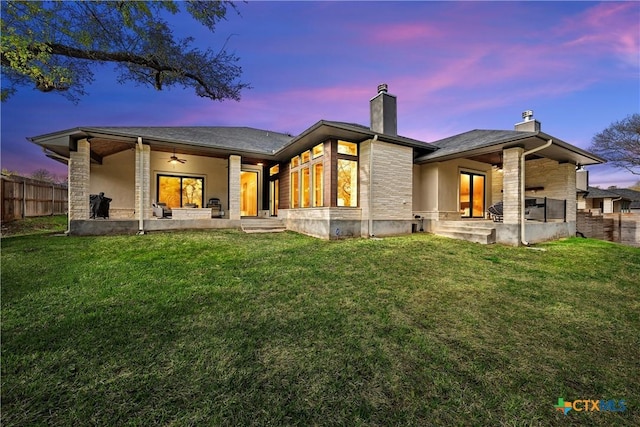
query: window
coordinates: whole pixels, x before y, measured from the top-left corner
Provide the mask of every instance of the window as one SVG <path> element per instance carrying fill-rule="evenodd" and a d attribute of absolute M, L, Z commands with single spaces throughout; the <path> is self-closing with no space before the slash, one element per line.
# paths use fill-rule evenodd
<path fill-rule="evenodd" d="M 323 206 L 323 163 L 317 163 L 313 165 L 313 207 L 319 207 Z"/>
<path fill-rule="evenodd" d="M 293 171 L 291 174 L 291 208 L 298 208 L 299 206 L 300 195 L 299 194 L 299 171 Z"/>
<path fill-rule="evenodd" d="M 270 176 L 273 176 L 278 174 L 279 172 L 279 165 L 275 165 L 270 168 L 269 171 Z"/>
<path fill-rule="evenodd" d="M 308 150 L 301 154 L 301 159 L 302 163 L 306 163 L 309 162 L 311 155 L 310 151 Z"/>
<path fill-rule="evenodd" d="M 158 175 L 157 180 L 157 202 L 166 203 L 169 208 L 178 208 L 188 204 L 194 204 L 199 207 L 203 207 L 203 199 L 204 177 L 194 177 L 167 175 Z"/>
<path fill-rule="evenodd" d="M 356 207 L 358 206 L 357 197 L 358 175 L 358 164 L 356 160 L 342 159 L 339 158 L 337 162 L 337 206 L 345 206 Z"/>
<path fill-rule="evenodd" d="M 302 198 L 301 207 L 310 207 L 310 195 L 311 197 L 310 188 L 310 168 L 306 167 L 301 170 L 302 176 L 302 184 L 301 188 L 302 192 Z"/>
<path fill-rule="evenodd" d="M 339 140 L 338 143 L 338 148 L 337 150 L 338 154 L 343 154 L 347 155 L 356 156 L 358 155 L 357 148 L 357 144 L 349 142 Z"/>
<path fill-rule="evenodd" d="M 315 159 L 323 155 L 324 148 L 322 143 L 313 147 L 312 152 L 312 158 Z"/>
<path fill-rule="evenodd" d="M 324 144 L 321 143 L 308 150 L 293 158 L 290 165 L 291 171 L 291 208 L 297 208 L 320 207 L 324 205 L 323 200 L 323 183 L 324 179 L 323 172 L 323 157 Z"/>

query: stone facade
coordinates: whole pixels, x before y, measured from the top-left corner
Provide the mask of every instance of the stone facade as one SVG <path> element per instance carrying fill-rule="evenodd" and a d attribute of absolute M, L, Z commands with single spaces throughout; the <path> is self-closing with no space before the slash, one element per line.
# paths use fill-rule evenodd
<path fill-rule="evenodd" d="M 503 206 L 504 218 L 503 222 L 506 224 L 520 224 L 522 212 L 523 207 L 521 201 L 521 179 L 520 159 L 525 149 L 517 148 L 504 149 L 503 154 Z"/>
<path fill-rule="evenodd" d="M 79 140 L 77 143 L 77 151 L 70 151 L 70 155 L 68 167 L 69 193 L 69 221 L 89 219 L 90 213 L 89 199 L 90 173 L 90 143 L 86 140 Z"/>
<path fill-rule="evenodd" d="M 135 166 L 135 200 L 134 211 L 138 220 L 140 217 L 140 204 L 142 198 L 142 219 L 150 219 L 152 215 L 151 204 L 150 166 L 150 146 L 143 144 L 142 146 L 138 145 L 136 147 Z"/>
<path fill-rule="evenodd" d="M 229 214 L 229 219 L 234 220 L 241 220 L 241 199 L 240 201 L 241 193 L 241 157 L 237 155 L 229 155 L 229 166 L 228 170 L 229 172 L 229 206 L 228 210 Z"/>

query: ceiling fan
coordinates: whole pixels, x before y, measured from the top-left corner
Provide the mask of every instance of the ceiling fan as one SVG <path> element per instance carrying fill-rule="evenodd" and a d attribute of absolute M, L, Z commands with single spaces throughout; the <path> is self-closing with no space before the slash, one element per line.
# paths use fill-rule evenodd
<path fill-rule="evenodd" d="M 174 164 L 180 163 L 183 164 L 188 160 L 184 159 L 181 159 L 176 156 L 175 149 L 173 153 L 173 154 L 168 161 L 169 163 Z"/>

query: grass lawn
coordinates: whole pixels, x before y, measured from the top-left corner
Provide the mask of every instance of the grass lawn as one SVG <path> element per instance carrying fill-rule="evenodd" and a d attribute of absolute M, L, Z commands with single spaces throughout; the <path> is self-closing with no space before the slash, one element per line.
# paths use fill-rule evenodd
<path fill-rule="evenodd" d="M 22 236 L 2 239 L 2 425 L 380 425 L 545 425 L 640 425 L 640 249 L 589 239 L 570 239 L 537 246 L 545 251 L 495 245 L 485 246 L 428 235 L 416 235 L 378 240 L 355 239 L 331 243 L 291 233 L 247 235 L 234 230 L 99 237 Z M 569 412 L 566 416 L 553 408 L 561 396 L 565 401 L 625 399 L 625 412 Z"/>

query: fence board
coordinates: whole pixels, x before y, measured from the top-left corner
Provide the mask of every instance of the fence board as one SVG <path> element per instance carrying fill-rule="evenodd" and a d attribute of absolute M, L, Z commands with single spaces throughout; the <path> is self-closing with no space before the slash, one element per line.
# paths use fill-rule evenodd
<path fill-rule="evenodd" d="M 1 217 L 2 223 L 20 218 L 51 215 L 66 214 L 68 207 L 68 191 L 66 186 L 17 176 L 4 176 L 3 174 L 0 187 L 0 199 L 2 204 Z"/>

